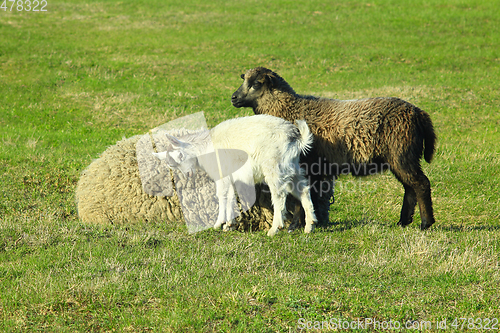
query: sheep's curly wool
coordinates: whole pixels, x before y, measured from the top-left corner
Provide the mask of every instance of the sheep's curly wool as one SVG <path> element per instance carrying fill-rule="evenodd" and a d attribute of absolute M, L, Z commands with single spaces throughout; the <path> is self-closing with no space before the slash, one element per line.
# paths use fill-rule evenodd
<path fill-rule="evenodd" d="M 79 216 L 82 221 L 88 223 L 106 223 L 121 224 L 133 222 L 164 221 L 170 223 L 184 223 L 184 215 L 187 210 L 182 210 L 179 196 L 193 207 L 187 212 L 211 215 L 217 214 L 218 208 L 216 201 L 211 197 L 215 195 L 215 184 L 202 170 L 192 178 L 182 179 L 176 172 L 172 175 L 175 185 L 171 194 L 166 186 L 154 187 L 158 182 L 152 182 L 145 184 L 146 192 L 141 181 L 137 152 L 136 146 L 143 136 L 135 136 L 130 138 L 124 139 L 109 147 L 83 171 L 77 185 L 75 197 Z M 271 226 L 273 218 L 272 204 L 269 192 L 264 185 L 256 185 L 256 201 L 253 207 L 237 218 L 240 223 L 237 230 L 246 231 L 268 230 Z M 156 169 L 158 179 L 169 182 L 173 181 L 171 176 L 160 167 Z M 293 202 L 287 204 L 288 209 L 293 209 Z M 197 191 L 187 190 L 195 187 Z M 158 195 L 152 195 L 145 192 L 155 193 Z M 198 219 L 208 221 L 204 217 Z M 182 188 L 186 189 L 181 194 Z"/>

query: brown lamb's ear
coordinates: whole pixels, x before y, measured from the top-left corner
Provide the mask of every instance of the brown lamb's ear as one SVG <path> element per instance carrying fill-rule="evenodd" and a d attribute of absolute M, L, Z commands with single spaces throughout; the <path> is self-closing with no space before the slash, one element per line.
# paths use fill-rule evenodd
<path fill-rule="evenodd" d="M 277 85 L 277 79 L 274 73 L 270 72 L 272 73 L 266 73 L 264 78 L 265 82 L 266 82 L 272 87 Z"/>

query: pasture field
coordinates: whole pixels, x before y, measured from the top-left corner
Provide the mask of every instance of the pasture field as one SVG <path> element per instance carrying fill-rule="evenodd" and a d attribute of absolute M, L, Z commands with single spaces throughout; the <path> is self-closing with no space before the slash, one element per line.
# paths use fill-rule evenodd
<path fill-rule="evenodd" d="M 105 1 L 43 0 L 46 11 L 34 11 L 35 1 L 4 1 L 0 10 L 0 331 L 101 332 L 289 332 L 335 330 L 337 324 L 363 321 L 358 331 L 384 331 L 390 324 L 428 331 L 438 331 L 438 321 L 450 331 L 500 329 L 500 88 L 500 2 L 479 0 L 321 1 L 311 0 L 243 1 Z M 420 218 L 417 210 L 414 223 L 403 230 L 397 226 L 404 189 L 390 173 L 361 179 L 339 177 L 328 228 L 319 228 L 312 234 L 282 232 L 270 239 L 264 232 L 226 233 L 209 230 L 190 235 L 183 223 L 150 222 L 125 225 L 88 225 L 78 220 L 74 192 L 80 173 L 110 145 L 184 115 L 204 110 L 209 127 L 232 117 L 250 115 L 252 110 L 232 108 L 229 97 L 241 84 L 240 74 L 256 65 L 271 68 L 285 78 L 297 92 L 343 99 L 383 96 L 400 96 L 430 113 L 439 139 L 433 163 L 421 163 L 432 184 L 436 224 L 426 232 L 419 231 Z"/>

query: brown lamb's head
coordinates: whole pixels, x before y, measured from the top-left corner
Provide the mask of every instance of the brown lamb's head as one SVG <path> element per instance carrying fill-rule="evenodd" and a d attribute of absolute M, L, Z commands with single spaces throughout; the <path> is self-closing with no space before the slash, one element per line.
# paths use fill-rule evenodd
<path fill-rule="evenodd" d="M 252 107 L 256 111 L 259 104 L 271 95 L 277 90 L 290 93 L 295 94 L 294 90 L 290 87 L 286 81 L 273 71 L 263 67 L 257 67 L 247 71 L 247 72 L 241 75 L 241 77 L 244 81 L 242 85 L 234 92 L 231 99 L 233 106 L 238 108 L 243 107 Z"/>

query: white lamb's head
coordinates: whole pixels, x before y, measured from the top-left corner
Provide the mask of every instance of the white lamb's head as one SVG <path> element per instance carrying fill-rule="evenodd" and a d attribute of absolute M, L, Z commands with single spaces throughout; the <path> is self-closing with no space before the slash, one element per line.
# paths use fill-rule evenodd
<path fill-rule="evenodd" d="M 152 154 L 161 160 L 165 160 L 168 166 L 173 169 L 178 170 L 182 173 L 182 175 L 190 177 L 194 174 L 195 170 L 198 166 L 198 161 L 197 156 L 191 144 L 180 140 L 177 138 L 167 134 L 166 135 L 171 144 L 171 149 L 163 152 L 157 153 Z"/>

